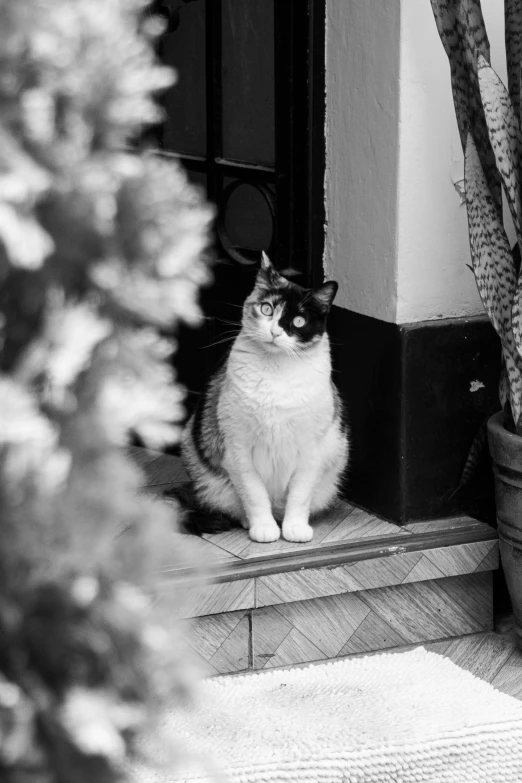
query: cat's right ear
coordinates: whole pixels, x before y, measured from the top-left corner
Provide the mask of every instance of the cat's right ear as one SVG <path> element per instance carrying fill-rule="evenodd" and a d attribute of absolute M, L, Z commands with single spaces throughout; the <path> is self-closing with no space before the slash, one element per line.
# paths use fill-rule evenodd
<path fill-rule="evenodd" d="M 330 281 L 325 283 L 313 292 L 313 297 L 323 310 L 327 311 L 328 313 L 338 290 L 338 284 L 334 281 Z"/>

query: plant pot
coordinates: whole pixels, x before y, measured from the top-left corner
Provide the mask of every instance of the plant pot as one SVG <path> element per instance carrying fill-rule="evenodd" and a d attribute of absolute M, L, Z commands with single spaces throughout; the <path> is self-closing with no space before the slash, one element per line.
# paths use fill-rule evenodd
<path fill-rule="evenodd" d="M 496 514 L 498 527 L 500 555 L 514 614 L 515 630 L 518 644 L 522 649 L 522 437 L 506 430 L 503 425 L 503 414 L 499 412 L 488 420 L 488 438 L 495 480 Z"/>

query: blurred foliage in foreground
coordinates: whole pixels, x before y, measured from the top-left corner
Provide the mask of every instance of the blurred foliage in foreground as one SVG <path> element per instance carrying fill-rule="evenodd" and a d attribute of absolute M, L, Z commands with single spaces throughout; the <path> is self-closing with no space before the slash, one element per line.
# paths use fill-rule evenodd
<path fill-rule="evenodd" d="M 153 94 L 173 83 L 174 75 L 154 62 L 153 40 L 160 30 L 142 0 L 2 0 L 0 10 L 0 778 L 11 783 L 86 783 L 122 780 L 137 737 L 162 699 L 182 697 L 187 663 L 171 633 L 156 623 L 146 596 L 159 569 L 175 557 L 175 521 L 163 505 L 137 494 L 142 475 L 124 453 L 131 430 L 153 449 L 176 440 L 183 401 L 168 360 L 175 345 L 159 336 L 158 329 L 172 330 L 177 321 L 198 321 L 197 292 L 208 276 L 205 255 L 211 212 L 176 166 L 150 154 L 126 151 L 145 125 L 159 120 Z"/>

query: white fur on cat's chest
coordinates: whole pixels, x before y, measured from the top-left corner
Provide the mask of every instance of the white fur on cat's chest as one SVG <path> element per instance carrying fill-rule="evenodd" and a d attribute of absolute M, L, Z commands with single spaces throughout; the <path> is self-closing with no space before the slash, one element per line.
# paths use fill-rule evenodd
<path fill-rule="evenodd" d="M 227 395 L 232 414 L 238 423 L 245 424 L 254 429 L 259 437 L 278 440 L 288 437 L 292 440 L 302 437 L 312 436 L 316 428 L 322 429 L 325 422 L 331 421 L 333 409 L 333 401 L 330 384 L 329 367 L 323 371 L 305 364 L 300 365 L 293 362 L 268 368 L 262 364 L 255 361 L 231 368 Z"/>
<path fill-rule="evenodd" d="M 332 422 L 334 407 L 329 374 L 329 362 L 320 362 L 318 367 L 303 363 L 288 362 L 272 368 L 255 361 L 233 364 L 227 383 L 226 405 L 220 406 L 219 415 L 226 441 L 226 432 L 233 434 L 230 443 L 240 441 L 252 456 L 254 466 L 263 480 L 275 507 L 283 507 L 291 477 L 303 459 L 317 459 L 322 440 Z"/>

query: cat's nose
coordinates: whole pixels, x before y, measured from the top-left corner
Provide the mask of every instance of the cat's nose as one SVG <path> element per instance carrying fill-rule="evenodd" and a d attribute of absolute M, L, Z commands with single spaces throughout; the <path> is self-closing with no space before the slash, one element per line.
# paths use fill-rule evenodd
<path fill-rule="evenodd" d="M 279 327 L 273 325 L 270 329 L 271 334 L 273 339 L 280 336 L 282 334 L 283 330 Z"/>

